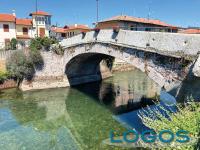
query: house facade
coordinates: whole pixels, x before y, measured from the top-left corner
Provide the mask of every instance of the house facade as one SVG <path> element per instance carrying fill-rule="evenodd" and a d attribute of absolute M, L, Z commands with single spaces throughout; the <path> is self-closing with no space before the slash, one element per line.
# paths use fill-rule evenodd
<path fill-rule="evenodd" d="M 96 24 L 96 28 L 103 29 L 109 29 L 118 28 L 126 30 L 141 31 L 162 32 L 171 32 L 175 33 L 178 32 L 178 28 L 172 25 L 170 25 L 166 23 L 159 20 L 148 19 L 144 18 L 138 18 L 130 16 L 116 16 L 111 18 L 103 21 L 101 21 Z"/>
<path fill-rule="evenodd" d="M 83 32 L 89 32 L 91 29 L 86 25 L 80 25 L 76 24 L 74 25 L 67 26 L 61 27 L 52 27 L 51 30 L 51 37 L 55 38 L 59 40 L 66 39 L 64 38 L 69 38 L 79 34 Z"/>
<path fill-rule="evenodd" d="M 51 28 L 51 15 L 48 13 L 41 11 L 37 11 L 39 12 L 34 12 L 29 15 L 32 17 L 32 22 L 33 30 L 32 28 L 33 32 L 32 30 L 34 36 L 39 37 L 49 37 L 50 32 Z"/>
<path fill-rule="evenodd" d="M 16 19 L 16 37 L 18 41 L 20 47 L 21 46 L 25 47 L 27 46 L 30 39 L 34 37 L 32 23 L 32 19 Z"/>
<path fill-rule="evenodd" d="M 15 38 L 19 41 L 19 45 L 22 46 L 27 46 L 31 38 L 40 37 L 49 37 L 50 32 L 51 28 L 51 15 L 45 12 L 41 11 L 37 11 L 30 14 L 31 18 L 30 19 L 26 19 L 22 18 L 23 19 L 17 18 L 15 14 L 0 14 L 0 49 L 2 49 L 6 47 L 6 46 L 10 44 L 11 39 Z"/>
<path fill-rule="evenodd" d="M 14 14 L 0 14 L 0 49 L 1 49 L 8 46 L 12 38 L 16 38 L 16 24 L 15 22 L 16 18 Z"/>

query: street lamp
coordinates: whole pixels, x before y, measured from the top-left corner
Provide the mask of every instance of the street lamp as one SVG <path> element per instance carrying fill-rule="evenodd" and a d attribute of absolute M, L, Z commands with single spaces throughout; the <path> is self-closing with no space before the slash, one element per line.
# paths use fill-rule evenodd
<path fill-rule="evenodd" d="M 36 23 L 36 35 L 38 38 L 38 15 L 37 17 L 38 9 L 38 0 L 35 1 L 36 15 L 35 21 Z"/>
<path fill-rule="evenodd" d="M 96 15 L 97 19 L 96 25 L 98 23 L 99 19 L 99 0 L 96 0 L 96 4 L 97 14 L 96 13 L 97 17 Z"/>

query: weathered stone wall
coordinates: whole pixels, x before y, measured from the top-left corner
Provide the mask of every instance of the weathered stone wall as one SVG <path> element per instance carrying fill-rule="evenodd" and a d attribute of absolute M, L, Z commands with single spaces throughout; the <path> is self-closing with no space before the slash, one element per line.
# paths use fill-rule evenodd
<path fill-rule="evenodd" d="M 135 68 L 133 65 L 129 64 L 126 62 L 122 60 L 115 58 L 114 63 L 113 61 L 113 65 L 112 72 L 116 72 L 129 71 L 136 69 Z"/>
<path fill-rule="evenodd" d="M 194 75 L 194 76 L 199 77 L 200 77 L 200 56 L 199 54 L 198 58 L 195 63 L 192 71 Z"/>
<path fill-rule="evenodd" d="M 23 91 L 38 89 L 57 88 L 67 87 L 71 85 L 76 85 L 81 83 L 85 83 L 92 82 L 107 78 L 111 76 L 112 76 L 111 72 L 108 68 L 104 63 L 99 63 L 100 69 L 100 74 L 96 74 L 95 72 L 91 72 L 94 74 L 89 73 L 88 75 L 81 75 L 81 74 L 72 80 L 67 76 L 66 71 L 66 66 L 74 56 L 74 55 L 70 57 L 66 52 L 64 56 L 62 56 L 58 55 L 51 52 L 44 52 L 40 53 L 42 54 L 44 62 L 44 66 L 43 66 L 42 70 L 37 70 L 32 81 L 28 81 L 24 80 L 20 87 Z M 80 69 L 78 73 L 85 72 L 85 73 L 89 72 L 91 66 L 88 65 L 88 71 L 83 68 Z M 76 68 L 72 68 L 71 67 L 70 72 L 74 72 L 74 70 L 80 66 L 78 65 L 73 67 L 75 67 Z M 92 64 L 96 63 L 95 61 L 90 63 Z M 82 57 L 78 58 L 81 59 L 81 58 Z M 76 63 L 78 62 L 73 62 Z"/>

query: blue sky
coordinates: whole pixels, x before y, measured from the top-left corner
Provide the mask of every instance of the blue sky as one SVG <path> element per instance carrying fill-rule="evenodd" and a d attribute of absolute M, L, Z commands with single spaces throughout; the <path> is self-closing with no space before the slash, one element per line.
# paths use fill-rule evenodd
<path fill-rule="evenodd" d="M 200 0 L 99 0 L 99 8 L 100 20 L 102 20 L 113 16 L 122 14 L 134 16 L 139 17 L 147 17 L 150 9 L 150 18 L 159 19 L 166 22 L 170 24 L 187 27 L 188 26 L 200 26 Z M 53 15 L 52 20 L 53 25 L 57 23 L 61 26 L 65 24 L 76 24 L 74 23 L 87 24 L 92 26 L 92 23 L 96 21 L 96 0 L 38 0 L 39 10 L 43 10 L 48 12 Z M 29 13 L 35 10 L 35 0 L 0 0 L 0 13 L 12 13 L 13 8 L 16 11 L 17 17 L 21 18 L 28 17 Z"/>

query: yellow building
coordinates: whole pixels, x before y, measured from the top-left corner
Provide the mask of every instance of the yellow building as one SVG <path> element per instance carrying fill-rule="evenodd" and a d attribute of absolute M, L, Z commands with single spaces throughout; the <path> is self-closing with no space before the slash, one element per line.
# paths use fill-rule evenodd
<path fill-rule="evenodd" d="M 29 39 L 33 37 L 32 32 L 32 20 L 30 19 L 16 19 L 16 36 L 18 40 L 25 40 Z"/>

